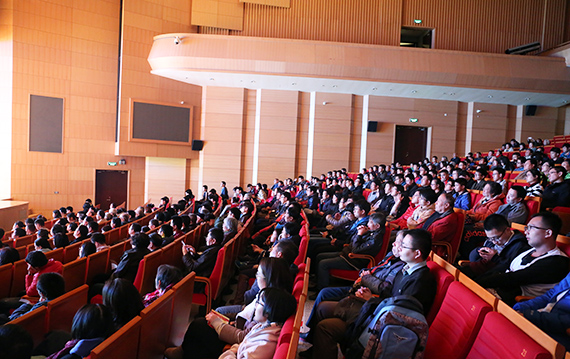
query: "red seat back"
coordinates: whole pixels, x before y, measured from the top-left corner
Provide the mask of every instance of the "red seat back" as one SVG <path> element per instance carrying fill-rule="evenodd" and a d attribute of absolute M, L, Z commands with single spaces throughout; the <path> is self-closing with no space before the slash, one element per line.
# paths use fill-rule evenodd
<path fill-rule="evenodd" d="M 526 359 L 548 359 L 553 358 L 551 354 L 502 315 L 496 312 L 491 312 L 486 315 L 481 328 L 470 351 L 467 356 L 467 359 L 486 359 L 490 358 L 513 359 L 518 359 L 522 357 Z"/>
<path fill-rule="evenodd" d="M 164 352 L 167 347 L 168 336 L 170 327 L 171 314 L 173 297 L 174 292 L 169 290 L 147 307 L 140 312 L 141 319 L 141 338 L 138 351 L 139 354 L 138 359 L 164 359 Z"/>
<path fill-rule="evenodd" d="M 168 346 L 176 346 L 181 345 L 187 328 L 192 307 L 192 301 L 194 285 L 195 273 L 193 272 L 184 277 L 180 282 L 173 286 L 174 295 L 172 305 L 172 312 L 171 327 L 169 331 L 169 335 Z"/>
<path fill-rule="evenodd" d="M 141 318 L 137 316 L 129 322 L 91 351 L 90 358 L 93 359 L 126 358 L 138 358 L 138 350 L 140 338 L 141 326 Z"/>
<path fill-rule="evenodd" d="M 9 297 L 12 283 L 13 269 L 13 264 L 9 263 L 4 265 L 0 266 L 0 298 Z"/>
<path fill-rule="evenodd" d="M 436 290 L 436 295 L 432 306 L 426 318 L 428 324 L 432 323 L 435 318 L 444 299 L 449 285 L 453 282 L 455 278 L 445 269 L 440 266 L 436 263 L 432 261 L 428 261 L 427 264 L 431 272 L 434 276 L 436 280 L 437 289 Z"/>
<path fill-rule="evenodd" d="M 11 290 L 10 296 L 14 297 L 19 296 L 21 292 L 25 291 L 25 279 L 27 272 L 27 264 L 24 258 L 16 262 L 13 265 L 13 270 Z"/>
<path fill-rule="evenodd" d="M 63 270 L 62 275 L 65 280 L 65 286 L 66 292 L 70 291 L 81 286 L 85 284 L 85 280 L 87 265 L 87 258 L 83 257 L 71 262 L 67 263 L 63 265 Z"/>
<path fill-rule="evenodd" d="M 89 288 L 87 285 L 83 285 L 57 298 L 50 301 L 47 306 L 48 311 L 47 316 L 48 327 L 48 332 L 54 330 L 61 330 L 67 332 L 71 332 L 73 319 L 77 311 L 88 302 L 88 292 Z"/>
<path fill-rule="evenodd" d="M 43 340 L 46 333 L 46 329 L 47 307 L 41 307 L 37 309 L 29 312 L 20 317 L 13 320 L 8 324 L 13 324 L 21 326 L 25 329 L 31 334 L 35 348 Z"/>
<path fill-rule="evenodd" d="M 429 329 L 429 334 L 424 357 L 426 359 L 436 359 L 440 358 L 453 359 L 464 359 L 474 341 L 478 331 L 482 324 L 485 316 L 488 312 L 492 311 L 492 307 L 478 296 L 462 284 L 458 282 L 452 282 L 449 287 L 441 307 Z"/>
<path fill-rule="evenodd" d="M 92 254 L 87 257 L 87 266 L 85 283 L 90 284 L 94 276 L 98 274 L 105 273 L 108 265 L 109 249 L 106 249 L 99 252 Z"/>
<path fill-rule="evenodd" d="M 65 247 L 63 264 L 71 262 L 77 259 L 79 255 L 79 251 L 81 246 L 82 246 L 82 242 L 78 242 L 73 244 L 72 244 Z"/>
<path fill-rule="evenodd" d="M 528 223 L 528 222 L 532 216 L 540 211 L 541 199 L 541 197 L 530 197 L 525 200 L 525 206 L 527 207 L 528 213 L 528 217 L 526 222 Z"/>

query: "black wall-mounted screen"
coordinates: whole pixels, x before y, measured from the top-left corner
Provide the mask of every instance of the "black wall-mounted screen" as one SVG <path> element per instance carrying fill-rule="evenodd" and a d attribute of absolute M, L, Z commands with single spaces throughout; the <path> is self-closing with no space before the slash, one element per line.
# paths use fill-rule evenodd
<path fill-rule="evenodd" d="M 63 124 L 64 98 L 58 98 L 34 95 L 30 95 L 29 139 L 29 151 L 63 153 Z"/>
<path fill-rule="evenodd" d="M 133 102 L 132 139 L 137 140 L 165 141 L 185 143 L 190 143 L 190 134 L 191 108 L 162 105 L 139 102 Z"/>

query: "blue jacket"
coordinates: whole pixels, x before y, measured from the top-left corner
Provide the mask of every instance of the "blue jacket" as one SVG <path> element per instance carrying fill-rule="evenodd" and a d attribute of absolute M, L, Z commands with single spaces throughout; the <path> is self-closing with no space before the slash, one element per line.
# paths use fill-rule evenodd
<path fill-rule="evenodd" d="M 465 191 L 461 196 L 456 193 L 453 195 L 455 199 L 454 206 L 456 208 L 462 209 L 465 210 L 469 210 L 471 207 L 471 200 L 469 192 Z"/>
<path fill-rule="evenodd" d="M 526 318 L 541 329 L 548 333 L 565 333 L 570 326 L 570 273 L 553 288 L 544 294 L 531 300 L 515 304 L 512 308 L 522 313 Z M 536 310 L 546 307 L 548 303 L 556 298 L 559 294 L 565 290 L 569 290 L 562 299 L 557 302 L 550 312 L 539 312 Z"/>

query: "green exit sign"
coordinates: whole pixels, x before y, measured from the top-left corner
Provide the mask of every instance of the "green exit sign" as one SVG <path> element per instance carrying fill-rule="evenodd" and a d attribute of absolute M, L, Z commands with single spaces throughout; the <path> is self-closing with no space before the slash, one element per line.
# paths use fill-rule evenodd
<path fill-rule="evenodd" d="M 107 162 L 108 166 L 117 166 L 117 162 L 108 162 L 108 164 Z"/>

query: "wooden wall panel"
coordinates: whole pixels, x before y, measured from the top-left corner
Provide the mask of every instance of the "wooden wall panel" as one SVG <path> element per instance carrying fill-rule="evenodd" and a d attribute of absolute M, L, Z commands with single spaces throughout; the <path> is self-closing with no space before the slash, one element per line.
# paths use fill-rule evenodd
<path fill-rule="evenodd" d="M 123 29 L 123 45 L 120 120 L 118 153 L 122 155 L 137 156 L 189 158 L 188 159 L 198 160 L 198 153 L 191 150 L 190 145 L 170 145 L 147 143 L 134 143 L 128 141 L 130 98 L 148 102 L 174 104 L 182 102 L 194 106 L 193 139 L 200 139 L 200 119 L 201 87 L 168 79 L 151 74 L 147 59 L 152 43 L 153 36 L 160 34 L 172 32 L 193 33 L 197 31 L 196 27 L 189 24 L 191 10 L 190 3 L 172 0 L 125 0 L 123 7 L 124 14 Z"/>
<path fill-rule="evenodd" d="M 168 158 L 146 157 L 145 162 L 145 169 L 144 198 L 145 202 L 150 201 L 157 204 L 163 196 L 171 197 L 176 201 L 182 197 L 186 186 L 186 159 L 180 158 Z"/>
<path fill-rule="evenodd" d="M 353 96 L 349 94 L 316 93 L 316 102 L 314 136 L 313 157 L 313 175 L 318 175 L 332 169 L 348 168 L 350 157 L 351 129 L 352 115 L 352 105 Z M 324 106 L 323 102 L 328 102 Z"/>
<path fill-rule="evenodd" d="M 472 141 L 471 152 L 475 152 L 479 151 L 483 152 L 495 148 L 500 144 L 504 143 L 507 134 L 508 110 L 508 105 L 474 103 L 473 112 L 473 118 Z M 478 110 L 482 112 L 477 113 Z"/>
<path fill-rule="evenodd" d="M 261 90 L 260 124 L 259 152 L 258 161 L 258 182 L 271 184 L 274 177 L 285 178 L 295 176 L 296 166 L 296 154 L 298 119 L 298 105 L 299 95 L 297 91 Z"/>
<path fill-rule="evenodd" d="M 415 0 L 404 0 L 402 15 L 402 26 L 418 26 L 435 29 L 435 48 L 452 50 L 503 53 L 506 49 L 537 41 L 543 42 L 543 24 L 545 4 L 548 4 L 546 15 L 546 35 L 544 40 L 545 49 L 555 44 L 559 44 L 563 41 L 564 15 L 565 5 L 563 0 L 550 1 L 540 0 L 521 0 L 516 2 L 516 6 L 510 1 L 490 1 L 468 0 L 451 3 L 445 0 L 433 0 L 429 1 Z M 414 25 L 414 19 L 422 19 L 422 24 Z"/>
<path fill-rule="evenodd" d="M 393 162 L 394 130 L 394 125 L 410 125 L 409 118 L 418 118 L 419 122 L 413 125 L 432 128 L 432 137 L 431 154 L 439 157 L 450 154 L 449 143 L 455 143 L 457 131 L 458 104 L 454 101 L 439 101 L 390 97 L 370 96 L 369 121 L 379 121 L 379 128 L 376 134 L 370 134 L 367 151 L 367 166 L 382 163 L 388 164 Z"/>
<path fill-rule="evenodd" d="M 201 132 L 202 138 L 205 142 L 203 149 L 200 153 L 199 186 L 205 185 L 214 186 L 224 179 L 229 187 L 242 182 L 242 170 L 244 151 L 245 102 L 247 94 L 244 89 L 235 88 L 205 87 L 203 91 L 202 106 L 202 124 Z M 220 107 L 221 102 L 225 105 Z"/>
<path fill-rule="evenodd" d="M 362 126 L 363 96 L 359 96 L 353 95 L 353 120 L 351 126 L 351 139 L 349 164 L 347 169 L 352 172 L 359 172 L 361 152 Z"/>
<path fill-rule="evenodd" d="M 545 107 L 539 106 L 534 116 L 523 116 L 522 131 L 521 139 L 525 140 L 529 137 L 547 139 L 551 139 L 555 134 L 558 118 L 558 109 L 556 108 Z"/>
<path fill-rule="evenodd" d="M 192 25 L 204 26 L 227 29 L 242 30 L 243 24 L 243 4 L 238 0 L 194 0 L 190 3 L 192 7 L 191 20 Z"/>
<path fill-rule="evenodd" d="M 466 127 L 467 125 L 467 117 L 468 105 L 467 103 L 460 102 L 458 103 L 457 126 L 455 148 L 455 153 L 461 157 L 466 155 L 465 151 L 465 147 L 467 131 Z"/>
<path fill-rule="evenodd" d="M 291 4 L 291 0 L 239 0 L 240 2 L 245 3 L 259 4 L 262 5 L 271 6 L 284 7 L 289 8 Z"/>
<path fill-rule="evenodd" d="M 245 4 L 244 11 L 244 24 L 243 31 L 235 34 L 251 36 L 302 39 L 345 42 L 394 45 L 399 44 L 399 29 L 402 0 L 372 1 L 346 0 L 291 0 L 291 8 L 274 7 L 256 4 Z"/>
<path fill-rule="evenodd" d="M 505 142 L 510 141 L 510 140 L 515 138 L 516 136 L 516 130 L 517 110 L 517 106 L 508 106 L 507 113 L 507 125 L 506 129 Z"/>
<path fill-rule="evenodd" d="M 254 147 L 255 125 L 257 90 L 246 90 L 245 101 L 245 107 L 243 137 L 244 138 L 243 145 L 242 172 L 240 183 L 228 183 L 228 187 L 232 188 L 237 185 L 251 183 L 253 178 L 253 169 Z"/>
<path fill-rule="evenodd" d="M 0 7 L 0 77 L 3 81 L 0 81 L 0 150 L 2 154 L 0 157 L 0 170 L 3 175 L 0 181 L 0 199 L 7 199 L 11 197 L 11 181 L 10 181 L 12 170 L 12 106 L 13 70 L 14 65 L 13 56 L 13 0 L 3 1 Z"/>

